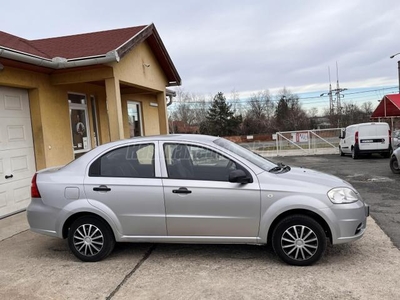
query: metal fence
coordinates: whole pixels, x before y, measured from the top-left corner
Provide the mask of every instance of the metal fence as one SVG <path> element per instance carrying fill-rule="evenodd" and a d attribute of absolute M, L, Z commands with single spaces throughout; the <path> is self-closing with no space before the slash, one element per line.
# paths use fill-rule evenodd
<path fill-rule="evenodd" d="M 278 132 L 272 136 L 274 141 L 245 143 L 247 147 L 263 156 L 269 157 L 274 156 L 307 155 L 324 154 L 335 154 L 339 153 L 339 137 L 341 129 L 339 128 L 334 128 L 330 129 L 306 130 L 296 131 Z"/>

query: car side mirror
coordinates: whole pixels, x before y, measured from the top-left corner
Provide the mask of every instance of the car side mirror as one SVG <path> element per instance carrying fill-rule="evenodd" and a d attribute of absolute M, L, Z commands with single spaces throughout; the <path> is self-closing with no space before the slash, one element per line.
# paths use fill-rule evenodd
<path fill-rule="evenodd" d="M 229 182 L 235 183 L 239 183 L 243 184 L 251 182 L 251 178 L 247 177 L 246 173 L 242 170 L 240 169 L 236 169 L 238 170 L 234 170 L 229 173 Z"/>

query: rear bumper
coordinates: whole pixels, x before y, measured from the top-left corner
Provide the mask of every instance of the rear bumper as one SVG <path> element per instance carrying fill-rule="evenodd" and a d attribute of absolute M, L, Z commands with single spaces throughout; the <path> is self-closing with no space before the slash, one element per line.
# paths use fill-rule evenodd
<path fill-rule="evenodd" d="M 386 154 L 391 153 L 392 149 L 391 145 L 389 145 L 389 148 L 381 149 L 360 149 L 360 147 L 357 143 L 357 145 L 355 145 L 355 150 L 357 154 L 371 154 L 375 153 L 382 154 Z"/>
<path fill-rule="evenodd" d="M 56 217 L 59 213 L 59 209 L 58 209 L 45 205 L 40 198 L 32 198 L 31 202 L 27 209 L 27 219 L 31 230 L 34 232 L 50 236 L 61 237 L 56 230 Z"/>

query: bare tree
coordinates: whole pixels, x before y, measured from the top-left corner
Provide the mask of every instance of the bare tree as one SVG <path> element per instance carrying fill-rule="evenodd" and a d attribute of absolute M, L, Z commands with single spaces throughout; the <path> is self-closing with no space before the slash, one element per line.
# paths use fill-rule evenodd
<path fill-rule="evenodd" d="M 310 129 L 310 122 L 305 110 L 302 109 L 301 104 L 297 95 L 293 94 L 287 89 L 283 88 L 278 94 L 277 98 L 278 104 L 275 111 L 276 123 L 276 127 L 278 131 L 286 131 L 306 129 Z"/>
<path fill-rule="evenodd" d="M 270 133 L 273 132 L 272 124 L 273 122 L 274 104 L 271 98 L 271 96 L 268 90 L 265 90 L 260 92 L 252 94 L 249 103 L 249 107 L 246 112 L 242 128 L 244 134 Z"/>

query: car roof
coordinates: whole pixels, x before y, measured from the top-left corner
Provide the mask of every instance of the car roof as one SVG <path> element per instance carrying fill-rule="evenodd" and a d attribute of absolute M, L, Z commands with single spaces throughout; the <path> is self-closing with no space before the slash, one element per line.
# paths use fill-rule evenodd
<path fill-rule="evenodd" d="M 218 137 L 206 135 L 194 134 L 170 134 L 168 135 L 157 135 L 141 137 L 132 137 L 134 138 L 120 140 L 103 144 L 93 149 L 86 154 L 80 157 L 66 165 L 63 169 L 75 169 L 79 165 L 86 165 L 95 157 L 102 153 L 106 150 L 115 147 L 129 144 L 133 142 L 140 142 L 169 141 L 181 141 L 210 143 L 219 138 Z"/>
<path fill-rule="evenodd" d="M 144 141 L 149 140 L 166 141 L 170 140 L 191 141 L 196 141 L 211 142 L 218 138 L 218 137 L 208 135 L 194 134 L 170 134 L 166 135 L 157 135 L 141 137 L 134 137 L 128 140 L 133 140 L 138 141 L 142 140 Z"/>

